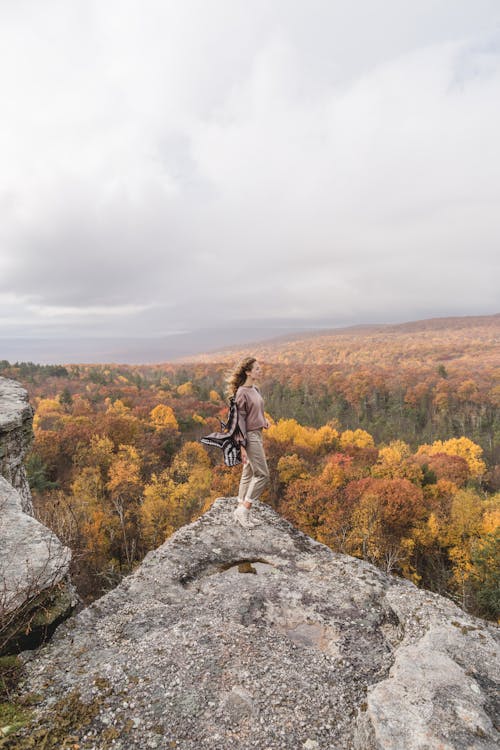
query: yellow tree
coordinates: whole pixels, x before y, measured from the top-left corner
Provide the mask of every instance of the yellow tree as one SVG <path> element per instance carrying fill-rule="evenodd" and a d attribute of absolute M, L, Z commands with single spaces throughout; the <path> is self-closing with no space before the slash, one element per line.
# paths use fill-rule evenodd
<path fill-rule="evenodd" d="M 176 519 L 176 528 L 190 521 L 200 513 L 209 496 L 212 478 L 212 471 L 209 457 L 207 452 L 202 445 L 193 441 L 187 441 L 173 459 L 169 473 L 176 486 L 172 498 L 172 511 Z"/>
<path fill-rule="evenodd" d="M 500 621 L 500 493 L 497 493 L 483 502 L 483 514 L 481 526 L 481 535 L 473 551 L 472 556 L 471 587 L 474 597 L 475 610 L 484 615 Z"/>
<path fill-rule="evenodd" d="M 33 422 L 33 425 L 35 432 L 39 429 L 50 429 L 56 426 L 59 421 L 64 417 L 64 408 L 58 399 L 42 398 L 37 401 L 35 399 L 35 414 Z"/>
<path fill-rule="evenodd" d="M 280 419 L 278 422 L 271 425 L 267 432 L 267 438 L 278 443 L 305 448 L 315 451 L 322 450 L 331 450 L 336 446 L 339 435 L 338 431 L 329 425 L 325 425 L 318 429 L 302 426 L 294 419 Z"/>
<path fill-rule="evenodd" d="M 421 468 L 412 457 L 410 448 L 403 440 L 394 440 L 387 446 L 379 448 L 378 459 L 371 469 L 371 473 L 374 477 L 391 479 L 400 478 L 406 478 L 415 483 L 420 484 L 423 477 L 423 473 Z"/>
<path fill-rule="evenodd" d="M 156 430 L 161 430 L 165 429 L 178 430 L 179 426 L 173 410 L 169 405 L 159 404 L 150 411 L 150 420 Z"/>
<path fill-rule="evenodd" d="M 237 495 L 239 482 L 239 473 L 234 472 L 234 468 L 225 466 L 225 464 L 221 463 L 210 469 L 209 468 L 211 479 L 210 491 L 201 508 L 201 513 L 208 511 L 215 500 L 219 497 L 233 497 Z"/>
<path fill-rule="evenodd" d="M 158 476 L 153 475 L 151 482 L 146 486 L 140 512 L 143 531 L 148 545 L 155 544 L 162 541 L 179 527 L 193 520 L 209 503 L 213 472 L 207 452 L 199 443 L 188 440 L 175 456 L 170 467 Z M 155 533 L 155 523 L 158 530 Z"/>
<path fill-rule="evenodd" d="M 81 534 L 81 543 L 86 555 L 94 568 L 98 569 L 104 566 L 108 559 L 112 543 L 120 533 L 120 527 L 106 499 L 105 487 L 101 473 L 100 466 L 84 466 L 80 468 L 71 486 L 71 506 Z"/>
<path fill-rule="evenodd" d="M 193 385 L 191 381 L 187 381 L 177 387 L 177 393 L 181 396 L 189 396 L 193 395 L 194 391 L 194 389 Z"/>
<path fill-rule="evenodd" d="M 78 499 L 81 506 L 86 507 L 102 506 L 105 496 L 104 486 L 99 468 L 98 466 L 88 466 L 80 469 L 71 486 L 73 496 Z"/>
<path fill-rule="evenodd" d="M 108 437 L 95 434 L 91 436 L 90 444 L 81 444 L 74 456 L 73 462 L 78 471 L 87 466 L 99 469 L 102 480 L 107 482 L 109 468 L 113 459 L 114 453 L 114 448 L 113 441 Z"/>
<path fill-rule="evenodd" d="M 468 602 L 469 584 L 472 572 L 472 557 L 473 551 L 481 534 L 483 509 L 482 499 L 473 490 L 460 489 L 454 495 L 451 504 L 449 522 L 442 530 L 442 544 L 448 548 L 448 555 L 452 564 L 454 588 L 459 591 L 462 607 L 466 607 Z"/>
<path fill-rule="evenodd" d="M 170 468 L 170 473 L 173 479 L 178 483 L 188 481 L 189 477 L 193 471 L 200 467 L 210 468 L 210 460 L 207 452 L 201 444 L 194 441 L 187 441 L 175 455 Z"/>
<path fill-rule="evenodd" d="M 279 481 L 284 484 L 288 484 L 297 479 L 306 479 L 308 475 L 308 472 L 304 461 L 295 453 L 295 454 L 282 456 L 279 460 L 277 466 Z"/>
<path fill-rule="evenodd" d="M 340 444 L 342 448 L 352 447 L 363 448 L 374 448 L 374 441 L 372 436 L 364 430 L 360 429 L 355 430 L 345 430 L 340 436 Z"/>
<path fill-rule="evenodd" d="M 496 532 L 500 527 L 500 492 L 497 493 L 483 501 L 483 512 L 481 528 L 481 534 L 490 534 Z"/>
<path fill-rule="evenodd" d="M 114 538 L 120 532 L 115 519 L 111 519 L 102 507 L 94 506 L 92 510 L 87 516 L 82 526 L 82 531 L 89 558 L 93 567 L 97 569 L 103 568 L 109 559 L 111 546 Z"/>
<path fill-rule="evenodd" d="M 438 440 L 430 445 L 423 445 L 418 448 L 417 455 L 423 454 L 430 456 L 441 453 L 458 456 L 464 458 L 467 462 L 471 476 L 474 478 L 481 478 L 487 469 L 482 457 L 483 452 L 481 447 L 468 438 L 464 437 L 454 438 L 444 441 Z"/>
<path fill-rule="evenodd" d="M 175 484 L 169 475 L 168 471 L 164 471 L 159 475 L 153 474 L 150 482 L 144 487 L 144 498 L 139 510 L 140 521 L 143 539 L 148 549 L 154 548 L 165 541 L 177 527 L 178 519 L 173 511 L 172 504 L 175 488 Z"/>
<path fill-rule="evenodd" d="M 109 479 L 106 486 L 113 507 L 119 519 L 123 538 L 123 547 L 127 563 L 130 568 L 135 555 L 137 543 L 135 521 L 139 501 L 142 494 L 142 486 L 140 477 L 141 461 L 137 449 L 131 445 L 120 445 L 118 451 L 114 456 L 109 469 Z"/>
<path fill-rule="evenodd" d="M 121 399 L 117 399 L 113 402 L 108 398 L 104 401 L 107 405 L 106 413 L 118 416 L 126 416 L 130 414 L 130 408 L 125 405 Z"/>

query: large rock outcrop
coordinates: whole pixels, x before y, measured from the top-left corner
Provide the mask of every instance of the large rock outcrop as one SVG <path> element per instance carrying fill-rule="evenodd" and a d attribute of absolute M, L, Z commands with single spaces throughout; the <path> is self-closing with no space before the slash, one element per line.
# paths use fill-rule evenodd
<path fill-rule="evenodd" d="M 25 389 L 15 381 L 0 377 L 0 473 L 19 494 L 23 511 L 32 515 L 33 511 L 32 501 L 23 461 L 28 447 L 32 439 L 33 410 L 28 400 L 28 395 Z"/>
<path fill-rule="evenodd" d="M 21 689 L 41 695 L 32 725 L 6 747 L 67 747 L 70 740 L 82 750 L 143 750 L 149 748 L 271 750 L 323 749 L 356 750 L 494 750 L 500 738 L 494 719 L 499 715 L 494 703 L 499 674 L 498 633 L 493 625 L 468 616 L 446 599 L 419 589 L 409 582 L 390 577 L 362 561 L 335 553 L 298 531 L 265 504 L 255 510 L 264 523 L 251 531 L 233 524 L 234 498 L 219 498 L 203 517 L 176 532 L 169 540 L 145 559 L 118 587 L 60 626 L 51 642 L 36 653 L 25 653 L 26 678 Z"/>
<path fill-rule="evenodd" d="M 31 441 L 33 412 L 25 390 L 16 381 L 0 378 L 0 652 L 15 651 L 20 647 L 35 646 L 71 611 L 76 602 L 76 596 L 68 575 L 71 553 L 52 532 L 34 518 L 31 497 L 23 462 L 26 451 Z"/>

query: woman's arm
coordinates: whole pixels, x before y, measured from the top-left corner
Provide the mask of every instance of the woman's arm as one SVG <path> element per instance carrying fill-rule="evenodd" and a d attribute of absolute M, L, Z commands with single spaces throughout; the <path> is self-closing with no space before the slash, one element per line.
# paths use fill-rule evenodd
<path fill-rule="evenodd" d="M 247 406 L 246 395 L 243 390 L 238 390 L 235 399 L 238 409 L 238 424 L 240 435 L 236 437 L 237 443 L 238 441 L 242 447 L 246 446 L 247 432 L 246 424 L 247 412 Z"/>

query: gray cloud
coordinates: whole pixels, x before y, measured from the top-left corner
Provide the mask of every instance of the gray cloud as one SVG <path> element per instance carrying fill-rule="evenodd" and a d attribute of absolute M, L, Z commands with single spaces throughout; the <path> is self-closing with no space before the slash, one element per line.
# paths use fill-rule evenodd
<path fill-rule="evenodd" d="M 193 1 L 31 2 L 19 0 L 2 4 L 0 30 L 0 93 L 4 107 L 0 137 L 0 337 L 159 336 L 175 331 L 229 324 L 236 328 L 395 321 L 436 315 L 497 312 L 498 236 L 497 208 L 500 180 L 500 5 L 486 0 L 367 0 L 352 2 Z"/>

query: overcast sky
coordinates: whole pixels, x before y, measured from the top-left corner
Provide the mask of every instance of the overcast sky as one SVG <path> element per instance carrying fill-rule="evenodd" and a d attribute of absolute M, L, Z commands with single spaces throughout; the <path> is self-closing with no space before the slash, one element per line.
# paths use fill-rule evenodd
<path fill-rule="evenodd" d="M 442 315 L 481 314 L 499 312 L 500 92 L 500 1 L 490 0 L 0 0 L 0 343 L 8 355 L 13 341 L 159 337 L 194 330 L 234 327 L 231 343 L 246 329 L 395 322 Z M 20 356 L 31 359 L 28 344 Z"/>

